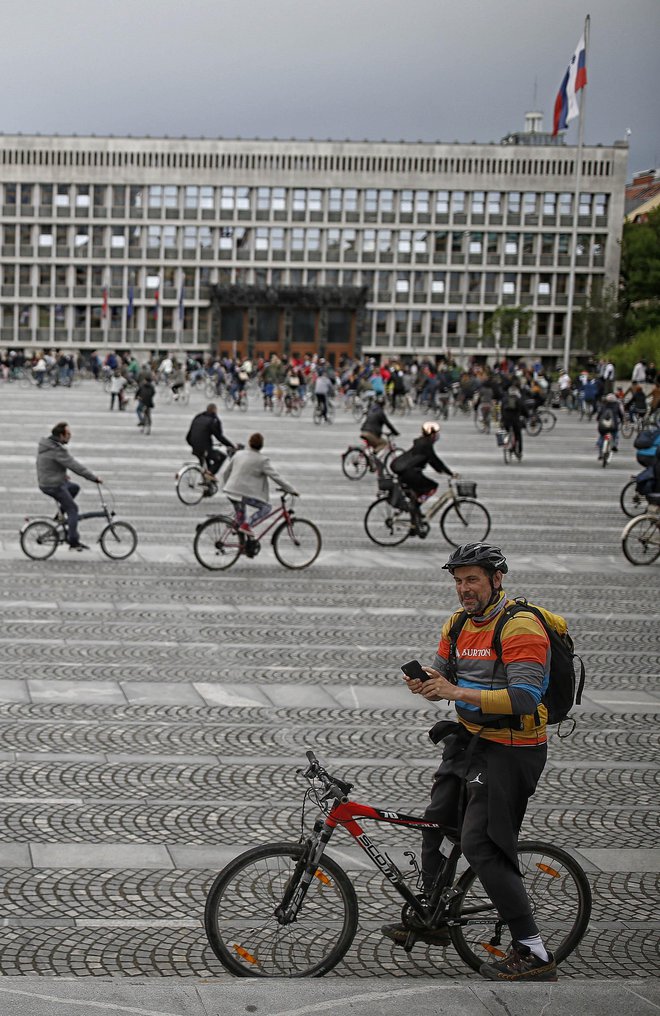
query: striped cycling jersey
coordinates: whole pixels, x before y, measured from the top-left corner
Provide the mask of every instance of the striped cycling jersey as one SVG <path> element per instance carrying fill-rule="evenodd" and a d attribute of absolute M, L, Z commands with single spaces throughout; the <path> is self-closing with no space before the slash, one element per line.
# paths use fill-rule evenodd
<path fill-rule="evenodd" d="M 467 619 L 457 639 L 457 683 L 459 687 L 482 691 L 481 707 L 458 700 L 455 704 L 459 721 L 472 733 L 479 731 L 484 739 L 512 746 L 530 746 L 545 742 L 547 710 L 540 700 L 548 685 L 550 665 L 550 645 L 548 637 L 539 620 L 532 614 L 518 613 L 507 622 L 501 632 L 502 662 L 498 660 L 493 644 L 493 633 L 502 610 L 511 603 L 503 592 L 484 617 Z M 450 648 L 449 631 L 461 612 L 457 611 L 448 620 L 443 627 L 433 666 L 447 677 Z M 507 715 L 521 715 L 522 730 L 489 727 L 488 722 Z"/>

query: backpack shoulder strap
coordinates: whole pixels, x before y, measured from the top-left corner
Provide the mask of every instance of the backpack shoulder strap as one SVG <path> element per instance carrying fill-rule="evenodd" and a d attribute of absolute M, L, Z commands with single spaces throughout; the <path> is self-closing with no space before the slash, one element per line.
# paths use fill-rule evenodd
<path fill-rule="evenodd" d="M 493 633 L 493 644 L 498 660 L 502 663 L 502 646 L 501 639 L 502 631 L 507 622 L 517 614 L 524 611 L 532 614 L 538 618 L 545 630 L 547 626 L 544 618 L 542 612 L 522 598 L 518 598 L 504 608 L 497 621 Z"/>
<path fill-rule="evenodd" d="M 457 684 L 457 639 L 468 618 L 467 612 L 463 609 L 458 615 L 449 630 L 448 635 L 450 646 L 448 662 L 448 679 L 452 684 Z"/>

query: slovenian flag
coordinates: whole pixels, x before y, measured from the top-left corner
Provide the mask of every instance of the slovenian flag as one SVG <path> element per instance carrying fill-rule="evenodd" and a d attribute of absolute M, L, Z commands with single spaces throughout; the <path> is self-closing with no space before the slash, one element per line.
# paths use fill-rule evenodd
<path fill-rule="evenodd" d="M 179 321 L 182 322 L 184 321 L 185 312 L 184 303 L 184 283 L 181 284 L 179 299 L 178 308 L 178 313 Z"/>
<path fill-rule="evenodd" d="M 559 130 L 566 129 L 568 123 L 579 115 L 579 108 L 577 98 L 577 92 L 587 84 L 585 35 L 583 35 L 580 40 L 564 77 L 555 102 L 553 128 L 553 136 L 556 136 Z"/>
<path fill-rule="evenodd" d="M 127 317 L 128 319 L 132 318 L 134 310 L 134 289 L 133 285 L 129 285 L 128 290 L 128 296 Z"/>

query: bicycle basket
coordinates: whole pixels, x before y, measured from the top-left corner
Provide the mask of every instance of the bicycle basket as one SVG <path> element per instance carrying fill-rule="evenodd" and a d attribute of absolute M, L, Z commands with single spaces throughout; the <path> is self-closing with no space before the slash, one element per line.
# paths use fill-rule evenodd
<path fill-rule="evenodd" d="M 398 483 L 393 482 L 392 488 L 387 499 L 389 503 L 395 510 L 402 511 L 409 511 L 411 506 L 409 501 Z"/>
<path fill-rule="evenodd" d="M 456 484 L 457 493 L 459 497 L 472 498 L 476 498 L 477 482 L 461 481 Z"/>
<path fill-rule="evenodd" d="M 508 441 L 508 435 L 506 431 L 499 431 L 495 434 L 498 447 L 503 447 L 507 445 Z"/>

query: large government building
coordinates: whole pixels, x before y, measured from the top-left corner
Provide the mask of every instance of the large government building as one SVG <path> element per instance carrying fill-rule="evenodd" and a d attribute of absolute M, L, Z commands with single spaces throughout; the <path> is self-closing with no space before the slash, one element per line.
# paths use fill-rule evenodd
<path fill-rule="evenodd" d="M 0 344 L 4 349 L 131 349 L 138 354 L 167 349 L 256 356 L 318 352 L 335 362 L 343 353 L 414 358 L 492 356 L 496 351 L 489 320 L 496 308 L 516 305 L 527 310 L 509 343 L 519 355 L 558 359 L 564 347 L 574 217 L 575 148 L 554 143 L 531 114 L 527 131 L 513 134 L 498 144 L 391 143 L 36 136 L 0 136 L 0 190 L 2 197 Z M 575 250 L 575 307 L 585 306 L 618 278 L 628 146 L 618 141 L 611 146 L 584 147 Z"/>

